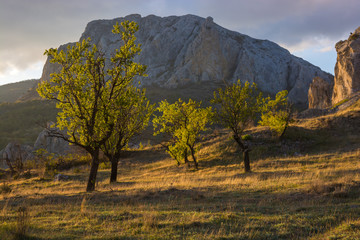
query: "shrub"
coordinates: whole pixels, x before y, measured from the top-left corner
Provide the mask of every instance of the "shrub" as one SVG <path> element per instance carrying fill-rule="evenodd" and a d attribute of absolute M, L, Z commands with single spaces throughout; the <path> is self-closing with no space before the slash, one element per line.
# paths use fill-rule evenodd
<path fill-rule="evenodd" d="M 26 237 L 26 233 L 29 227 L 29 215 L 28 211 L 26 207 L 19 207 L 18 211 L 16 212 L 18 213 L 17 217 L 16 226 L 14 234 L 14 239 L 25 239 Z"/>
<path fill-rule="evenodd" d="M 142 150 L 144 149 L 144 144 L 143 146 L 142 142 L 139 143 L 139 148 L 137 149 Z"/>
<path fill-rule="evenodd" d="M 247 134 L 244 135 L 240 138 L 243 138 L 241 139 L 245 141 L 248 140 L 252 140 L 253 138 L 251 135 Z"/>
<path fill-rule="evenodd" d="M 2 184 L 0 188 L 0 193 L 3 194 L 7 194 L 11 192 L 12 190 L 12 189 L 7 183 L 3 182 L 3 186 Z"/>
<path fill-rule="evenodd" d="M 74 154 L 69 154 L 65 156 L 57 156 L 53 154 L 48 154 L 46 150 L 42 149 L 36 150 L 36 157 L 35 162 L 31 162 L 28 166 L 36 167 L 42 170 L 42 179 L 46 176 L 52 177 L 58 173 L 58 171 L 71 169 L 71 168 L 79 166 L 88 164 L 90 163 L 90 159 L 88 155 Z"/>
<path fill-rule="evenodd" d="M 348 39 L 350 41 L 352 41 L 358 39 L 360 36 L 359 34 L 355 33 L 354 33 L 350 35 Z"/>
<path fill-rule="evenodd" d="M 99 165 L 99 169 L 110 169 L 111 166 L 110 161 L 105 161 L 107 162 L 101 162 Z"/>
<path fill-rule="evenodd" d="M 347 102 L 348 101 L 350 100 L 348 99 L 344 99 L 339 102 L 333 105 L 331 109 L 334 109 L 343 104 Z"/>

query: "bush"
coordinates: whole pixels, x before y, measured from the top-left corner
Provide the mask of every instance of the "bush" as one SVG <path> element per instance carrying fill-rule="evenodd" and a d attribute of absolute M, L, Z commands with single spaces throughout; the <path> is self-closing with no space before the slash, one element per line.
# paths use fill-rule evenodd
<path fill-rule="evenodd" d="M 344 99 L 339 102 L 333 105 L 331 109 L 334 109 L 343 104 L 349 101 L 349 99 Z"/>
<path fill-rule="evenodd" d="M 12 190 L 12 189 L 8 184 L 4 182 L 2 186 L 1 184 L 0 191 L 0 193 L 3 194 L 7 194 L 11 192 Z"/>
<path fill-rule="evenodd" d="M 51 177 L 55 176 L 58 172 L 59 171 L 64 170 L 68 170 L 74 167 L 79 167 L 77 166 L 85 165 L 90 163 L 90 159 L 87 155 L 73 154 L 69 154 L 65 156 L 57 156 L 53 154 L 48 154 L 46 150 L 42 149 L 38 149 L 36 153 L 36 157 L 35 162 L 31 162 L 29 166 L 36 167 L 42 170 L 42 178 L 47 177 L 45 176 Z"/>
<path fill-rule="evenodd" d="M 101 162 L 99 165 L 99 169 L 110 169 L 111 168 L 110 161 L 105 161 L 107 162 Z"/>
<path fill-rule="evenodd" d="M 241 139 L 245 141 L 248 140 L 252 140 L 253 138 L 251 135 L 247 134 L 244 135 L 240 138 L 243 138 Z"/>
<path fill-rule="evenodd" d="M 348 39 L 350 41 L 352 41 L 358 39 L 360 36 L 359 34 L 354 33 L 350 35 Z"/>
<path fill-rule="evenodd" d="M 18 214 L 17 219 L 15 232 L 14 235 L 14 239 L 25 239 L 26 237 L 26 233 L 29 227 L 29 220 L 30 220 L 28 211 L 26 207 L 19 207 L 18 212 L 17 210 Z"/>

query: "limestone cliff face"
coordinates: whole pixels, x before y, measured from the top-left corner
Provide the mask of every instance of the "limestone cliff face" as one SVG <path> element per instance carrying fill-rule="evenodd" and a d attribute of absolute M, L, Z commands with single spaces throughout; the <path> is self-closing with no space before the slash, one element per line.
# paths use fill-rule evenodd
<path fill-rule="evenodd" d="M 335 47 L 337 52 L 337 61 L 335 66 L 335 70 L 334 89 L 332 97 L 332 101 L 334 104 L 342 100 L 347 98 L 357 91 L 360 91 L 360 26 L 356 31 L 349 36 L 348 40 L 338 42 Z"/>
<path fill-rule="evenodd" d="M 307 97 L 309 85 L 315 76 L 319 76 L 329 83 L 333 81 L 331 75 L 303 60 L 290 54 L 287 50 L 270 41 L 255 39 L 245 35 L 225 29 L 214 23 L 212 17 L 204 18 L 191 15 L 181 16 L 159 17 L 152 15 L 145 17 L 138 15 L 131 15 L 124 18 L 119 18 L 111 20 L 99 20 L 90 22 L 82 35 L 81 39 L 90 37 L 95 44 L 105 51 L 107 58 L 121 44 L 117 36 L 111 33 L 112 26 L 117 22 L 125 20 L 136 21 L 139 25 L 139 30 L 136 35 L 138 43 L 142 43 L 142 51 L 135 61 L 148 65 L 148 77 L 140 80 L 143 87 L 156 87 L 170 89 L 192 89 L 199 86 L 211 92 L 225 82 L 232 83 L 238 79 L 257 83 L 260 90 L 273 94 L 285 89 L 289 91 L 289 97 L 294 103 L 307 104 Z M 59 69 L 47 61 L 43 69 L 42 81 L 48 81 L 50 73 Z"/>
<path fill-rule="evenodd" d="M 310 85 L 308 96 L 309 105 L 308 108 L 323 109 L 324 109 L 331 106 L 331 100 L 333 88 L 333 85 L 328 83 L 328 82 L 323 79 L 319 77 L 315 77 Z"/>

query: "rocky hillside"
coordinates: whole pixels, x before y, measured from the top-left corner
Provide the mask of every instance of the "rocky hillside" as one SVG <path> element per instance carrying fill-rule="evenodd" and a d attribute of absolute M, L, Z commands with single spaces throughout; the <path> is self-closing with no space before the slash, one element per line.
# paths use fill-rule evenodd
<path fill-rule="evenodd" d="M 337 53 L 337 61 L 335 67 L 335 73 L 334 84 L 330 83 L 319 77 L 315 77 L 310 85 L 308 96 L 309 104 L 308 108 L 323 109 L 338 105 L 349 100 L 358 98 L 360 93 L 360 27 L 358 27 L 353 34 L 352 32 L 348 39 L 343 41 L 339 41 L 335 46 Z"/>
<path fill-rule="evenodd" d="M 284 89 L 288 89 L 290 99 L 297 104 L 306 104 L 309 85 L 315 76 L 321 77 L 331 84 L 333 76 L 323 71 L 319 68 L 299 58 L 292 55 L 285 49 L 270 41 L 255 39 L 237 32 L 228 30 L 216 24 L 211 17 L 205 19 L 193 15 L 162 17 L 152 15 L 145 17 L 138 15 L 130 15 L 123 18 L 118 18 L 111 20 L 98 20 L 90 22 L 82 35 L 80 40 L 88 37 L 104 51 L 108 57 L 120 44 L 118 37 L 111 33 L 112 26 L 117 22 L 125 20 L 136 21 L 141 29 L 137 33 L 137 41 L 142 44 L 142 53 L 136 60 L 148 66 L 148 77 L 142 80 L 142 85 L 153 92 L 165 92 L 177 89 L 183 93 L 196 89 L 194 96 L 212 95 L 213 90 L 224 84 L 224 81 L 231 83 L 237 80 L 256 82 L 261 90 L 273 94 Z M 59 69 L 47 61 L 44 67 L 41 81 L 49 81 L 49 74 Z M 65 49 L 66 45 L 61 45 L 60 49 Z M 201 94 L 196 94 L 197 90 L 201 91 Z"/>
<path fill-rule="evenodd" d="M 348 39 L 344 41 L 340 41 L 336 44 L 337 58 L 337 62 L 335 66 L 335 70 L 334 89 L 332 97 L 332 102 L 336 103 L 347 98 L 356 92 L 360 91 L 360 26 L 350 35 Z"/>

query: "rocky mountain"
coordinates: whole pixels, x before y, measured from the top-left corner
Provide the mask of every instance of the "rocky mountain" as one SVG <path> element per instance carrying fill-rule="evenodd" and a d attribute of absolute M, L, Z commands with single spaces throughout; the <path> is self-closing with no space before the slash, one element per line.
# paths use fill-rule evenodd
<path fill-rule="evenodd" d="M 225 83 L 233 83 L 238 79 L 257 83 L 260 90 L 272 94 L 285 89 L 289 90 L 289 98 L 295 103 L 305 105 L 308 101 L 308 89 L 313 78 L 317 76 L 332 84 L 333 76 L 323 71 L 319 68 L 299 58 L 292 55 L 285 49 L 270 41 L 255 39 L 240 33 L 228 30 L 216 24 L 211 17 L 205 19 L 194 15 L 159 17 L 152 15 L 145 17 L 136 14 L 110 20 L 98 20 L 89 22 L 80 40 L 90 37 L 93 43 L 105 52 L 109 59 L 111 54 L 121 44 L 117 36 L 111 33 L 114 24 L 125 20 L 136 21 L 139 25 L 139 30 L 136 34 L 137 42 L 142 44 L 142 53 L 136 60 L 148 66 L 148 77 L 141 80 L 141 85 L 147 88 L 149 92 L 156 96 L 166 97 L 175 94 L 186 94 L 190 97 L 199 98 L 206 96 L 211 97 L 214 90 Z M 50 73 L 59 70 L 57 66 L 50 63 L 48 59 L 44 67 L 41 81 L 46 81 L 50 79 Z M 67 44 L 61 46 L 60 49 L 66 49 Z"/>
<path fill-rule="evenodd" d="M 332 97 L 332 102 L 336 103 L 351 96 L 353 94 L 360 91 L 360 27 L 351 34 L 347 40 L 341 41 L 338 42 L 335 47 L 337 52 L 337 61 L 335 66 L 335 70 L 334 89 Z"/>

